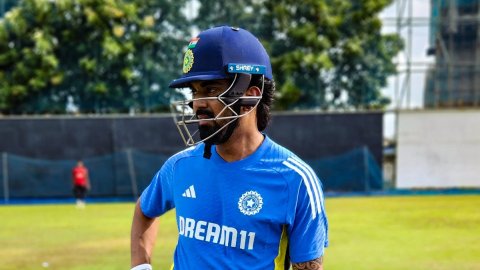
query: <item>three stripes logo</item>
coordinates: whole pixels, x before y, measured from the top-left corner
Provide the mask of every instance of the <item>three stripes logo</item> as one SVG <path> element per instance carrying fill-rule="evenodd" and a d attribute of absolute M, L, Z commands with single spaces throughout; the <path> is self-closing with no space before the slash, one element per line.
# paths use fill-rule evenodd
<path fill-rule="evenodd" d="M 302 161 L 297 158 L 290 157 L 282 163 L 296 172 L 301 176 L 304 184 L 306 188 L 310 202 L 312 214 L 312 219 L 315 219 L 317 215 L 321 213 L 323 208 L 322 206 L 323 198 L 323 194 L 318 180 L 314 171 L 307 165 Z"/>
<path fill-rule="evenodd" d="M 186 189 L 184 193 L 183 192 L 182 197 L 191 198 L 196 198 L 196 194 L 195 192 L 194 185 L 191 185 L 190 187 Z"/>

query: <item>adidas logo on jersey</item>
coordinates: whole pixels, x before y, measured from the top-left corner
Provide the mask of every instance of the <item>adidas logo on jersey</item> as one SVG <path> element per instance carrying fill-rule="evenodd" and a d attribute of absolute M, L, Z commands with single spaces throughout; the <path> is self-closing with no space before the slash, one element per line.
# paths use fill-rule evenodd
<path fill-rule="evenodd" d="M 195 192 L 194 185 L 191 185 L 190 187 L 186 189 L 184 193 L 183 192 L 182 197 L 191 198 L 196 198 L 196 194 Z"/>

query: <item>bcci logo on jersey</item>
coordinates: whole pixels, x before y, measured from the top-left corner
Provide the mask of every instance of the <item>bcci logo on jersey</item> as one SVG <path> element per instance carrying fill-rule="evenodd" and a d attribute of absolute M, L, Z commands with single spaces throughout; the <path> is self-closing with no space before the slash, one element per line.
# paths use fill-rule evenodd
<path fill-rule="evenodd" d="M 238 202 L 238 206 L 240 211 L 245 215 L 249 215 L 249 216 L 257 214 L 261 209 L 263 205 L 263 200 L 260 194 L 255 191 L 248 191 L 241 196 Z"/>

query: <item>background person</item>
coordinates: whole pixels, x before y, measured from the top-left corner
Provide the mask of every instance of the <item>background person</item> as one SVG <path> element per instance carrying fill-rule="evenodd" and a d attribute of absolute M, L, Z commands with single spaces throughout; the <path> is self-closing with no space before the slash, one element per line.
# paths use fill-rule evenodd
<path fill-rule="evenodd" d="M 86 203 L 85 199 L 87 191 L 90 190 L 90 185 L 88 169 L 84 165 L 83 160 L 78 160 L 76 166 L 72 170 L 72 175 L 73 189 L 74 195 L 76 199 L 76 204 L 78 208 L 84 208 Z"/>
<path fill-rule="evenodd" d="M 177 270 L 194 269 L 288 269 L 290 258 L 294 269 L 323 269 L 324 248 L 328 245 L 328 228 L 321 185 L 313 170 L 304 162 L 288 150 L 274 142 L 262 132 L 267 126 L 270 117 L 269 112 L 275 90 L 269 57 L 258 39 L 246 30 L 223 26 L 204 31 L 191 41 L 186 52 L 183 67 L 183 76 L 171 83 L 169 87 L 178 88 L 187 87 L 191 89 L 192 99 L 174 104 L 185 108 L 178 111 L 185 113 L 191 108 L 191 115 L 183 115 L 177 123 L 186 144 L 193 146 L 169 158 L 142 194 L 136 205 L 131 229 L 131 265 L 134 270 L 151 270 L 151 257 L 157 233 L 157 217 L 175 207 L 179 237 L 175 252 L 173 269 Z M 196 128 L 193 132 L 187 127 L 192 125 Z"/>

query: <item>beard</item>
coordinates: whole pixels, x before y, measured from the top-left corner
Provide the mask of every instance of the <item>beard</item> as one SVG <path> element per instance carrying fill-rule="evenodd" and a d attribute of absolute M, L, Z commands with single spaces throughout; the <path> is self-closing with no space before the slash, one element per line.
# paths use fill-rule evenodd
<path fill-rule="evenodd" d="M 200 125 L 198 126 L 199 134 L 201 140 L 204 140 L 209 137 L 216 132 L 222 127 L 217 121 L 208 121 L 211 123 L 204 125 Z M 201 119 L 197 116 L 200 115 L 205 115 L 209 118 L 215 118 L 214 113 L 208 110 L 200 109 L 196 112 L 197 118 L 197 119 Z M 205 141 L 206 143 L 215 144 L 213 143 L 220 138 L 218 138 L 221 132 L 218 132 L 218 133 L 207 140 Z"/>
<path fill-rule="evenodd" d="M 200 139 L 203 140 L 209 137 L 211 137 L 204 142 L 212 145 L 217 144 L 221 144 L 227 141 L 230 137 L 230 136 L 237 125 L 238 120 L 236 120 L 231 123 L 226 127 L 224 126 L 232 120 L 222 120 L 226 123 L 221 124 L 216 121 L 209 121 L 214 125 L 200 125 L 198 127 Z M 196 114 L 208 115 L 209 118 L 213 118 L 215 117 L 213 113 L 209 111 L 205 110 L 197 110 Z M 213 137 L 212 134 L 216 134 Z"/>
<path fill-rule="evenodd" d="M 202 140 L 206 139 L 207 138 L 219 130 L 222 126 L 221 126 L 217 123 L 212 121 L 213 125 L 205 125 L 199 126 L 199 135 Z M 219 132 L 207 140 L 206 142 L 212 142 L 216 141 L 223 132 L 221 131 Z"/>

